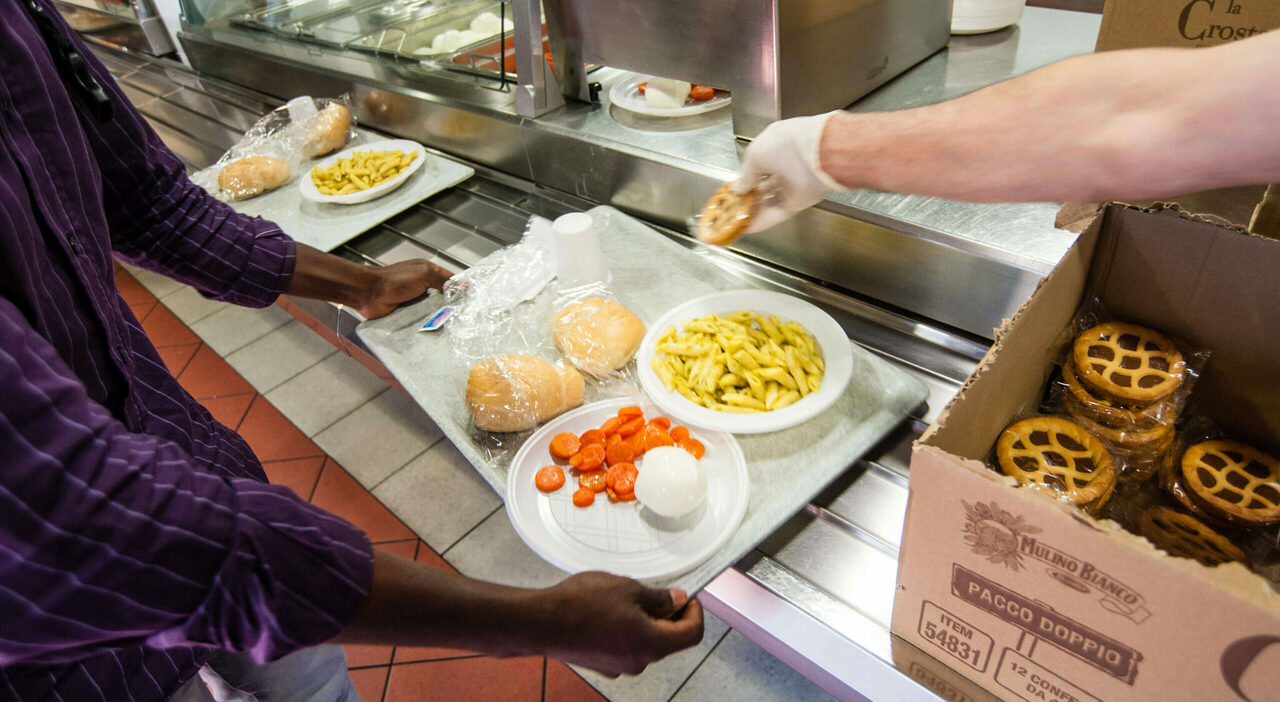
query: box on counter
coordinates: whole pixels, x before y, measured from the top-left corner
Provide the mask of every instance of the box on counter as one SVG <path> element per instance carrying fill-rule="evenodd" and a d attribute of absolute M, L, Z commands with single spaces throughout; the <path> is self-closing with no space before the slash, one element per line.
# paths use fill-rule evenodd
<path fill-rule="evenodd" d="M 1185 47 L 1189 48 L 1211 46 L 1245 38 L 1280 26 L 1280 4 L 1272 0 L 1106 0 L 1095 51 L 1158 46 Z"/>
<path fill-rule="evenodd" d="M 1238 438 L 1276 455 L 1280 427 L 1280 244 L 1170 208 L 1152 212 L 1113 204 L 1095 217 L 1070 251 L 1013 318 L 998 331 L 994 345 L 965 386 L 913 448 L 910 491 L 892 623 L 892 631 L 1004 700 L 1092 701 L 1097 700 L 1275 700 L 1280 698 L 1280 597 L 1268 582 L 1236 562 L 1211 569 L 1187 559 L 1170 557 L 1113 522 L 1095 520 L 1041 492 L 1013 487 L 1014 481 L 987 466 L 993 444 L 1006 425 L 1035 413 L 1046 381 L 1070 336 L 1065 334 L 1085 296 L 1097 296 L 1115 318 L 1155 328 L 1213 353 L 1193 393 L 1194 402 Z"/>

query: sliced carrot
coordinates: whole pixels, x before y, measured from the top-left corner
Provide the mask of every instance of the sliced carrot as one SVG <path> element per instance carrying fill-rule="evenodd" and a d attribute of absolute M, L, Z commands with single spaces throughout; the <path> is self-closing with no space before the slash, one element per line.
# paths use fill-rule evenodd
<path fill-rule="evenodd" d="M 570 457 L 568 461 L 571 467 L 576 468 L 580 468 L 583 460 L 583 455 L 581 450 Z"/>
<path fill-rule="evenodd" d="M 574 504 L 579 507 L 588 507 L 594 502 L 595 496 L 595 491 L 585 488 L 581 488 L 573 493 L 572 499 Z"/>
<path fill-rule="evenodd" d="M 582 458 L 581 464 L 577 466 L 580 470 L 585 471 L 595 470 L 603 465 L 605 458 L 605 448 L 598 444 L 589 444 L 581 450 Z"/>
<path fill-rule="evenodd" d="M 638 416 L 620 425 L 618 433 L 624 437 L 631 436 L 645 427 L 643 416 Z"/>
<path fill-rule="evenodd" d="M 630 443 L 633 455 L 633 460 L 643 455 L 647 450 L 646 438 L 644 432 L 638 432 L 630 437 L 629 442 Z"/>
<path fill-rule="evenodd" d="M 610 467 L 606 475 L 607 487 L 619 495 L 633 493 L 635 488 L 635 481 L 638 475 L 638 471 L 634 464 L 627 462 L 623 462 Z"/>
<path fill-rule="evenodd" d="M 581 442 L 578 436 L 572 433 L 566 432 L 555 435 L 550 443 L 550 453 L 553 458 L 564 460 L 569 458 L 578 452 L 581 448 Z"/>
<path fill-rule="evenodd" d="M 652 425 L 647 426 L 644 432 L 646 450 L 662 446 L 673 446 L 674 442 L 668 434 L 659 426 L 650 424 Z"/>
<path fill-rule="evenodd" d="M 715 89 L 711 87 L 697 84 L 692 84 L 689 95 L 693 99 L 699 101 L 704 101 L 713 98 L 715 94 Z"/>
<path fill-rule="evenodd" d="M 552 492 L 564 485 L 565 479 L 564 472 L 559 466 L 553 465 L 548 465 L 539 469 L 535 475 L 535 484 L 538 489 L 544 492 Z"/>
<path fill-rule="evenodd" d="M 610 418 L 600 427 L 600 431 L 607 435 L 615 434 L 622 422 L 620 418 L 615 416 Z"/>
<path fill-rule="evenodd" d="M 677 442 L 677 443 L 690 437 L 688 428 L 684 426 L 676 426 L 670 430 L 670 437 Z"/>
<path fill-rule="evenodd" d="M 617 502 L 619 501 L 617 493 L 610 488 L 606 488 L 606 493 L 608 497 L 611 502 Z"/>
<path fill-rule="evenodd" d="M 669 430 L 673 424 L 667 417 L 657 417 L 651 420 L 647 423 L 652 426 L 658 426 L 662 428 L 664 432 Z"/>
<path fill-rule="evenodd" d="M 616 433 L 612 433 L 614 434 L 609 434 L 605 444 L 607 452 L 608 447 L 620 442 L 624 442 L 624 438 L 620 435 Z"/>
<path fill-rule="evenodd" d="M 704 444 L 696 439 L 691 438 L 687 438 L 676 442 L 676 445 L 688 452 L 696 458 L 701 460 L 706 450 Z"/>
<path fill-rule="evenodd" d="M 580 438 L 581 445 L 596 444 L 604 445 L 606 442 L 606 437 L 605 433 L 597 429 L 592 429 L 583 433 Z"/>
<path fill-rule="evenodd" d="M 634 418 L 643 416 L 643 410 L 638 406 L 633 405 L 631 406 L 625 406 L 619 409 L 618 415 L 624 422 Z"/>
<path fill-rule="evenodd" d="M 579 487 L 589 489 L 598 492 L 605 490 L 607 486 L 606 473 L 604 470 L 595 470 L 586 472 L 580 474 L 578 481 Z"/>
<path fill-rule="evenodd" d="M 620 440 L 611 444 L 606 447 L 606 460 L 609 465 L 613 465 L 632 461 L 634 457 L 630 442 Z"/>
<path fill-rule="evenodd" d="M 637 87 L 640 94 L 645 94 L 647 88 L 648 80 L 643 82 L 639 83 Z"/>

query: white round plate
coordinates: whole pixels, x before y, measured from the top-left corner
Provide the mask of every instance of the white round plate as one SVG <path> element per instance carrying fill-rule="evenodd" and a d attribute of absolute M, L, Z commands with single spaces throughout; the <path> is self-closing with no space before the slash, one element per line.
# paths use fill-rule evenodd
<path fill-rule="evenodd" d="M 640 383 L 647 395 L 673 420 L 695 427 L 739 434 L 765 433 L 792 427 L 815 417 L 835 403 L 849 383 L 852 372 L 852 352 L 848 338 L 837 322 L 816 306 L 792 296 L 760 290 L 743 290 L 718 293 L 688 301 L 667 312 L 650 326 L 636 357 Z M 746 310 L 766 316 L 772 314 L 782 320 L 799 322 L 814 338 L 826 364 L 819 390 L 782 409 L 752 414 L 735 414 L 716 411 L 693 403 L 674 391 L 668 391 L 651 366 L 657 340 L 670 325 L 680 329 L 683 323 L 710 314 L 723 315 Z"/>
<path fill-rule="evenodd" d="M 423 146 L 415 141 L 398 139 L 378 141 L 349 148 L 321 160 L 315 167 L 326 168 L 342 158 L 346 158 L 356 151 L 393 151 L 397 150 L 407 153 L 414 150 L 418 156 L 402 171 L 396 177 L 368 189 L 344 195 L 325 195 L 320 193 L 312 181 L 310 168 L 299 179 L 299 186 L 303 197 L 308 200 L 319 203 L 341 204 L 345 205 L 362 203 L 378 198 L 395 190 L 405 183 L 425 162 L 426 154 Z"/>
<path fill-rule="evenodd" d="M 657 108 L 649 106 L 644 95 L 639 90 L 639 84 L 651 80 L 651 76 L 632 73 L 626 73 L 618 78 L 611 88 L 609 94 L 611 103 L 632 112 L 648 116 L 663 117 L 677 117 L 697 115 L 716 110 L 729 105 L 731 101 L 730 93 L 724 90 L 716 89 L 715 97 L 704 101 L 695 101 L 687 97 L 684 107 L 670 108 Z"/>
<path fill-rule="evenodd" d="M 551 439 L 560 432 L 580 433 L 600 426 L 623 406 L 639 404 L 648 420 L 664 414 L 652 403 L 634 398 L 620 398 L 593 403 L 553 419 L 526 441 L 509 467 L 505 504 L 511 522 L 524 542 L 541 557 L 569 573 L 598 569 L 637 579 L 666 577 L 691 570 L 721 549 L 734 533 L 748 508 L 749 481 L 744 456 L 735 438 L 724 433 L 693 429 L 691 435 L 705 445 L 706 451 L 699 464 L 707 476 L 707 498 L 702 508 L 676 521 L 657 517 L 637 501 L 612 503 L 603 492 L 585 509 L 573 505 L 572 494 L 577 488 L 577 473 L 563 461 L 554 461 L 548 452 Z M 553 462 L 565 469 L 566 484 L 554 493 L 542 493 L 535 485 L 536 470 Z M 644 469 L 643 456 L 634 462 L 641 473 Z"/>

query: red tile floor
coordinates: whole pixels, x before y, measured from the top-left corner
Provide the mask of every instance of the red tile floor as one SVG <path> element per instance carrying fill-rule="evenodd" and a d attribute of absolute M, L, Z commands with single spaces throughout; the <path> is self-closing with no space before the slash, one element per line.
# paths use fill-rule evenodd
<path fill-rule="evenodd" d="M 221 422 L 237 430 L 256 452 L 272 482 L 290 486 L 300 497 L 338 515 L 365 531 L 375 547 L 437 567 L 453 568 L 416 535 L 270 403 L 127 272 L 117 268 L 117 286 L 170 369 L 184 387 Z M 500 660 L 460 650 L 379 646 L 346 646 L 351 675 L 363 702 L 407 702 L 425 699 L 524 702 L 560 702 L 601 701 L 606 699 L 564 663 L 539 657 Z"/>

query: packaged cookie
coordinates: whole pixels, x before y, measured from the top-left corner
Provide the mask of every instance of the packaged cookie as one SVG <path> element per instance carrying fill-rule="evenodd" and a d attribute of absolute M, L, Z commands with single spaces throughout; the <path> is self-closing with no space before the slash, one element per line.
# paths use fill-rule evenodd
<path fill-rule="evenodd" d="M 1156 546 L 1174 556 L 1194 559 L 1207 566 L 1214 567 L 1223 563 L 1235 561 L 1249 564 L 1245 552 L 1212 527 L 1185 513 L 1165 507 L 1151 507 L 1143 510 L 1138 519 L 1139 532 Z"/>
<path fill-rule="evenodd" d="M 1001 472 L 1012 477 L 1021 485 L 1044 491 L 1091 514 L 1097 514 L 1108 501 L 1117 485 L 1118 471 L 1112 456 L 1102 441 L 1073 420 L 1055 416 L 1036 416 L 1012 424 L 1002 432 L 995 446 L 995 464 Z"/>
<path fill-rule="evenodd" d="M 1113 455 L 1123 481 L 1143 482 L 1157 473 L 1175 442 L 1178 422 L 1196 379 L 1208 358 L 1208 352 L 1190 348 L 1155 329 L 1111 318 L 1096 300 L 1082 308 L 1075 321 L 1050 388 L 1047 411 L 1065 413 L 1104 442 Z"/>

